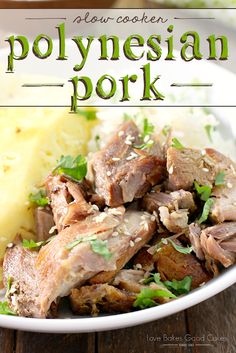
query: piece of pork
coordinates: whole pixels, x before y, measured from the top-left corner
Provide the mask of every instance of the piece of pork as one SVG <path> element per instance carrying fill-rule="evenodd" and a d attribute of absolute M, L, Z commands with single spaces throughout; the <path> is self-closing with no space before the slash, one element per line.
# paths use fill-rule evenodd
<path fill-rule="evenodd" d="M 232 163 L 230 159 L 226 157 L 222 154 L 212 149 L 207 148 L 203 151 L 189 148 L 177 149 L 173 147 L 169 147 L 167 151 L 167 169 L 169 174 L 168 187 L 171 190 L 180 190 L 178 189 L 190 190 L 193 188 L 193 184 L 195 180 L 201 185 L 207 185 L 212 187 L 214 183 L 216 177 L 219 172 L 228 168 L 229 168 Z"/>
<path fill-rule="evenodd" d="M 136 294 L 125 291 L 117 288 L 111 285 L 105 284 L 96 284 L 98 285 L 84 286 L 79 289 L 73 289 L 70 296 L 70 301 L 73 312 L 79 315 L 88 315 L 97 316 L 101 312 L 111 313 L 118 312 L 127 312 L 131 311 L 134 302 L 136 298 Z"/>
<path fill-rule="evenodd" d="M 224 185 L 220 186 L 215 186 L 212 191 L 212 194 L 214 202 L 210 214 L 210 219 L 215 223 L 222 223 L 226 221 L 236 221 L 236 173 L 230 170 L 231 171 L 226 172 L 225 178 Z"/>
<path fill-rule="evenodd" d="M 224 267 L 228 267 L 236 262 L 236 222 L 227 222 L 221 224 L 206 228 L 201 233 L 200 240 L 203 251 L 205 256 L 212 259 L 217 262 L 221 263 Z"/>
<path fill-rule="evenodd" d="M 173 233 L 177 233 L 185 229 L 188 225 L 188 218 L 189 210 L 193 212 L 196 208 L 192 194 L 190 192 L 183 190 L 178 190 L 168 194 L 160 191 L 152 192 L 146 195 L 143 200 L 143 207 L 150 212 L 156 212 L 159 216 L 159 218 L 162 223 L 169 231 Z"/>
<path fill-rule="evenodd" d="M 50 175 L 46 181 L 46 188 L 48 196 L 49 197 L 54 219 L 58 233 L 62 230 L 67 226 L 75 223 L 98 211 L 98 208 L 92 205 L 86 201 L 85 197 L 86 195 L 83 189 L 83 185 L 69 180 L 61 176 L 56 176 Z"/>
<path fill-rule="evenodd" d="M 194 251 L 198 259 L 202 260 L 206 259 L 205 258 L 202 248 L 200 239 L 201 233 L 201 228 L 198 223 L 193 223 L 189 225 L 189 229 L 188 236 Z"/>
<path fill-rule="evenodd" d="M 166 207 L 163 206 L 159 208 L 160 220 L 163 224 L 170 232 L 174 233 L 178 233 L 187 228 L 188 224 L 188 210 L 181 209 L 176 211 L 171 211 Z"/>
<path fill-rule="evenodd" d="M 117 229 L 113 236 L 117 236 L 120 234 L 124 234 L 129 240 L 130 245 L 122 254 L 118 259 L 116 265 L 116 270 L 112 271 L 104 271 L 98 274 L 94 277 L 90 279 L 90 283 L 94 284 L 110 282 L 115 276 L 118 271 L 123 268 L 130 259 L 147 243 L 148 243 L 154 234 L 156 229 L 156 224 L 155 217 L 145 212 L 132 210 L 128 210 L 125 215 L 122 223 Z"/>
<path fill-rule="evenodd" d="M 186 148 L 179 150 L 170 146 L 167 152 L 167 169 L 169 173 L 168 188 L 171 190 L 176 190 L 180 188 L 187 190 L 192 189 L 195 180 L 201 185 L 207 185 L 212 187 L 212 191 L 211 196 L 214 202 L 211 208 L 210 217 L 211 220 L 216 223 L 222 223 L 225 221 L 236 221 L 236 164 L 229 158 L 214 149 L 206 149 L 203 151 Z M 215 185 L 216 176 L 220 173 L 224 173 L 224 180 L 223 185 Z"/>
<path fill-rule="evenodd" d="M 53 235 L 53 228 L 55 225 L 52 212 L 50 208 L 48 207 L 37 207 L 35 210 L 35 215 L 36 233 L 36 237 L 38 242 L 47 240 L 49 238 Z"/>
<path fill-rule="evenodd" d="M 171 295 L 170 291 L 163 285 L 154 283 L 147 285 L 143 284 L 145 273 L 144 271 L 126 270 L 121 270 L 115 278 L 112 284 L 96 284 L 88 286 L 84 286 L 79 289 L 73 289 L 70 298 L 72 309 L 76 314 L 91 314 L 95 316 L 100 312 L 125 312 L 133 310 L 133 304 L 137 296 L 143 288 L 148 288 L 159 290 L 163 290 Z M 171 299 L 160 297 L 156 297 L 155 300 L 158 303 L 164 303 L 169 301 Z"/>
<path fill-rule="evenodd" d="M 147 210 L 148 212 L 153 213 L 154 211 L 158 212 L 159 208 L 163 206 L 167 207 L 170 211 L 174 210 L 183 209 L 188 209 L 193 212 L 196 208 L 192 194 L 190 192 L 183 190 L 178 190 L 170 193 L 166 193 L 158 191 L 152 192 L 149 193 L 144 196 L 142 204 L 143 208 Z"/>
<path fill-rule="evenodd" d="M 11 247 L 8 247 L 5 254 L 3 266 L 3 280 L 6 289 L 7 287 L 7 283 L 10 282 L 10 289 L 6 295 L 8 303 L 11 309 L 18 315 L 27 317 L 38 316 L 39 308 L 38 298 L 39 292 L 36 269 L 35 264 L 37 256 L 37 252 L 23 248 L 20 239 L 18 239 L 15 244 L 11 244 Z"/>
<path fill-rule="evenodd" d="M 167 244 L 162 244 L 161 250 L 157 251 L 153 254 L 153 258 L 156 266 L 156 271 L 159 272 L 163 281 L 168 280 L 174 280 L 172 279 L 181 280 L 187 276 L 192 276 L 192 288 L 195 288 L 211 279 L 211 277 L 204 268 L 203 264 L 192 254 L 184 254 L 178 251 L 168 242 Z M 179 245 L 180 243 L 176 240 L 174 241 Z"/>
<path fill-rule="evenodd" d="M 81 285 L 99 272 L 107 270 L 108 271 L 116 269 L 116 261 L 128 247 L 126 237 L 122 236 L 116 238 L 111 236 L 124 217 L 124 207 L 118 209 L 114 209 L 94 215 L 88 217 L 84 220 L 76 223 L 64 229 L 54 238 L 47 244 L 40 249 L 36 263 L 36 268 L 38 272 L 40 294 L 39 298 L 40 306 L 40 317 L 46 316 L 51 304 L 56 298 L 68 295 L 73 287 Z M 111 255 L 111 258 L 103 256 L 93 250 L 92 245 L 90 241 L 91 237 L 98 242 L 98 246 L 106 246 Z M 79 238 L 81 241 L 73 245 Z M 71 248 L 67 249 L 70 244 Z"/>
<path fill-rule="evenodd" d="M 134 122 L 130 120 L 124 123 L 111 139 L 109 143 L 100 151 L 94 154 L 89 164 L 90 178 L 95 183 L 95 191 L 104 198 L 107 206 L 115 207 L 142 197 L 152 186 L 162 181 L 166 175 L 165 160 L 162 155 L 152 154 L 148 149 L 144 150 L 135 148 L 136 145 L 141 145 L 140 133 Z"/>

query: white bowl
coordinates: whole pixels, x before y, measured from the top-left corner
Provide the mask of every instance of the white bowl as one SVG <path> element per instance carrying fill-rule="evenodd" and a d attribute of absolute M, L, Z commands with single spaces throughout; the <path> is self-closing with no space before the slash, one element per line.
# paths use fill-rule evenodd
<path fill-rule="evenodd" d="M 141 324 L 168 316 L 197 304 L 213 296 L 222 291 L 236 282 L 236 265 L 224 271 L 216 278 L 210 281 L 205 285 L 190 292 L 189 294 L 165 304 L 155 307 L 143 310 L 128 313 L 113 315 L 105 315 L 97 317 L 83 317 L 73 316 L 69 313 L 63 314 L 61 318 L 53 319 L 39 319 L 0 315 L 0 326 L 12 329 L 16 329 L 28 331 L 43 332 L 66 333 L 91 332 L 117 329 Z M 191 70 L 186 70 L 183 62 L 175 63 L 181 72 L 182 80 L 187 79 L 190 81 L 190 72 L 201 72 L 201 78 L 210 73 L 211 77 L 217 77 L 217 84 L 212 91 L 211 101 L 213 105 L 220 101 L 224 105 L 234 102 L 235 98 L 234 88 L 231 91 L 231 95 L 221 87 L 226 87 L 230 84 L 235 87 L 236 83 L 236 77 L 231 73 L 213 64 L 206 62 L 199 62 L 193 65 Z M 236 108 L 222 108 L 216 110 L 217 116 L 222 122 L 226 130 L 230 130 L 234 137 L 236 134 L 236 124 L 234 121 Z M 46 75 L 56 75 L 54 61 L 42 72 Z M 159 71 L 162 72 L 165 63 L 159 62 Z M 68 66 L 68 73 L 65 69 L 65 78 L 70 71 Z"/>

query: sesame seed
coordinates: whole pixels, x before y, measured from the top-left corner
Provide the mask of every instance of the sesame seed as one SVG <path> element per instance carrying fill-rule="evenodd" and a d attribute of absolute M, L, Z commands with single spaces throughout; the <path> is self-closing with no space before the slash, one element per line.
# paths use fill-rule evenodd
<path fill-rule="evenodd" d="M 120 137 L 124 135 L 124 131 L 120 130 L 122 131 L 119 131 L 118 136 L 120 136 Z"/>
<path fill-rule="evenodd" d="M 125 144 L 130 145 L 132 145 L 132 142 L 128 140 L 125 140 Z"/>
<path fill-rule="evenodd" d="M 112 175 L 111 171 L 107 171 L 107 174 L 106 172 L 107 176 L 111 176 Z"/>
<path fill-rule="evenodd" d="M 155 221 L 156 219 L 156 218 L 153 214 L 151 217 L 151 221 Z"/>
<path fill-rule="evenodd" d="M 230 190 L 233 186 L 232 183 L 228 182 L 227 185 L 227 186 Z"/>
<path fill-rule="evenodd" d="M 117 157 L 113 157 L 112 160 L 115 161 L 120 161 L 120 158 Z"/>
<path fill-rule="evenodd" d="M 52 229 L 49 230 L 49 234 L 53 234 L 54 232 L 57 228 L 58 227 L 54 226 L 50 228 Z"/>
<path fill-rule="evenodd" d="M 141 241 L 143 239 L 140 237 L 138 237 L 134 239 L 135 244 L 136 243 Z"/>
<path fill-rule="evenodd" d="M 168 171 L 170 173 L 168 174 L 173 174 L 174 169 L 173 166 L 174 165 L 171 165 Z"/>
<path fill-rule="evenodd" d="M 15 245 L 13 243 L 9 243 L 7 246 L 7 248 L 11 248 Z"/>
<path fill-rule="evenodd" d="M 135 244 L 134 243 L 131 239 L 129 243 L 130 247 L 134 247 Z"/>
<path fill-rule="evenodd" d="M 99 211 L 99 207 L 97 205 L 93 204 L 92 206 L 92 210 L 97 211 Z"/>
<path fill-rule="evenodd" d="M 202 156 L 206 155 L 206 151 L 204 150 L 201 151 Z"/>
<path fill-rule="evenodd" d="M 143 143 L 147 143 L 149 141 L 150 137 L 151 136 L 147 135 L 145 136 L 143 141 L 145 142 Z"/>
<path fill-rule="evenodd" d="M 116 231 L 112 233 L 112 237 L 115 237 L 119 235 L 120 234 Z"/>
<path fill-rule="evenodd" d="M 142 265 L 139 263 L 135 265 L 135 268 L 138 269 L 142 269 Z"/>
<path fill-rule="evenodd" d="M 201 169 L 205 172 L 209 172 L 209 169 L 207 168 L 203 168 Z"/>

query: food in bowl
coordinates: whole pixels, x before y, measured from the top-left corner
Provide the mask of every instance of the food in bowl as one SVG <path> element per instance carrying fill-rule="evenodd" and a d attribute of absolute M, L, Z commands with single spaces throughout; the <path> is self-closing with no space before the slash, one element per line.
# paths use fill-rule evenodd
<path fill-rule="evenodd" d="M 236 239 L 236 163 L 230 158 L 212 148 L 193 148 L 185 145 L 185 133 L 190 127 L 182 126 L 182 137 L 174 124 L 155 127 L 152 109 L 149 113 L 150 118 L 136 114 L 125 114 L 111 127 L 106 119 L 97 123 L 92 130 L 93 137 L 89 144 L 89 152 L 86 158 L 80 154 L 74 157 L 67 155 L 61 156 L 38 191 L 28 196 L 35 215 L 36 238 L 28 239 L 21 234 L 8 244 L 3 263 L 3 278 L 6 291 L 6 299 L 1 305 L 1 313 L 39 318 L 56 317 L 61 297 L 68 297 L 73 312 L 78 315 L 97 315 L 101 313 L 126 312 L 163 304 L 186 294 L 193 289 L 203 285 L 225 268 L 234 265 L 236 257 L 235 243 Z M 201 126 L 202 140 L 216 138 L 223 148 L 225 143 L 215 133 L 212 125 Z M 199 121 L 192 124 L 192 128 L 196 127 Z"/>

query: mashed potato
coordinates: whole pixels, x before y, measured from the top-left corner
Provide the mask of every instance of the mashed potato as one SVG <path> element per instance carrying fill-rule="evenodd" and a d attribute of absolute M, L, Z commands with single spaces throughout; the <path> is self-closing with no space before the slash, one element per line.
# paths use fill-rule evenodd
<path fill-rule="evenodd" d="M 29 194 L 41 186 L 45 178 L 62 154 L 69 154 L 73 156 L 87 153 L 87 144 L 90 137 L 90 131 L 94 121 L 87 121 L 85 117 L 76 115 L 70 114 L 65 109 L 55 108 L 29 108 L 25 109 L 21 108 L 0 109 L 0 202 L 1 206 L 0 221 L 0 261 L 4 255 L 6 245 L 13 240 L 16 234 L 19 233 L 25 238 L 34 238 L 35 225 L 34 224 L 33 211 L 28 201 Z"/>

